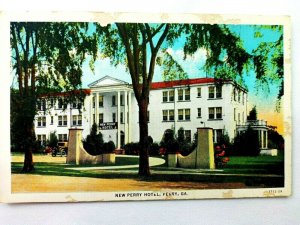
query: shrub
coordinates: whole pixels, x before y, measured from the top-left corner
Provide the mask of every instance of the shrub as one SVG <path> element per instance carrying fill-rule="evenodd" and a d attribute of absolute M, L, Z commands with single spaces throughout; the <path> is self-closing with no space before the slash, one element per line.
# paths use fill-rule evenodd
<path fill-rule="evenodd" d="M 158 143 L 155 142 L 151 144 L 150 147 L 149 151 L 149 155 L 154 156 L 160 155 L 159 154 L 159 149 L 160 147 Z"/>
<path fill-rule="evenodd" d="M 234 140 L 233 149 L 234 150 L 230 151 L 230 155 L 245 156 L 258 156 L 260 152 L 259 143 L 258 133 L 255 131 L 249 126 L 247 130 L 244 132 L 237 135 Z"/>
<path fill-rule="evenodd" d="M 125 154 L 130 155 L 138 155 L 139 153 L 139 143 L 137 142 L 130 142 L 132 143 L 128 143 L 124 145 Z"/>
<path fill-rule="evenodd" d="M 195 142 L 196 144 L 196 141 L 195 140 L 192 141 L 194 142 L 190 143 L 190 140 L 187 140 L 184 133 L 184 128 L 181 127 L 178 131 L 176 140 L 179 146 L 179 151 L 183 156 L 187 156 L 188 155 L 194 150 L 197 145 L 197 144 L 194 145 Z M 196 139 L 197 137 L 195 138 L 195 134 L 193 138 Z"/>
<path fill-rule="evenodd" d="M 112 141 L 108 141 L 110 142 L 105 142 L 103 145 L 102 149 L 102 153 L 112 153 L 115 149 L 116 148 L 114 142 Z"/>
<path fill-rule="evenodd" d="M 83 144 L 84 148 L 89 154 L 93 155 L 97 155 L 102 154 L 103 142 L 103 138 L 101 133 L 100 131 L 97 135 L 97 125 L 95 124 L 93 124 L 90 134 L 88 135 L 87 136 L 85 140 L 83 140 Z"/>

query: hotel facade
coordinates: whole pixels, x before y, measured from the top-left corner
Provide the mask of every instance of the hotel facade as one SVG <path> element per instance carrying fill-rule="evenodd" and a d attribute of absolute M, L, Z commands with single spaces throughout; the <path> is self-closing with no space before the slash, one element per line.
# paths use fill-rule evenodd
<path fill-rule="evenodd" d="M 174 81 L 158 82 L 153 82 L 150 91 L 148 111 L 148 122 L 149 134 L 155 142 L 160 142 L 166 129 L 172 129 L 176 131 L 183 127 L 185 137 L 188 141 L 192 141 L 194 133 L 196 132 L 198 127 L 209 127 L 213 129 L 214 141 L 217 143 L 222 134 L 226 133 L 230 139 L 234 138 L 237 132 L 241 132 L 245 130 L 250 121 L 247 121 L 247 90 L 232 81 L 224 81 L 221 85 L 217 85 L 215 78 L 197 78 L 191 79 Z M 90 133 L 91 127 L 95 122 L 98 126 L 98 130 L 102 133 L 104 141 L 113 141 L 117 148 L 121 148 L 124 144 L 139 141 L 139 125 L 138 106 L 133 91 L 132 85 L 121 80 L 113 78 L 109 76 L 105 76 L 89 85 L 89 89 L 84 90 L 86 96 L 83 102 L 76 101 L 70 104 L 63 104 L 63 94 L 58 98 L 54 98 L 46 101 L 42 97 L 38 109 L 38 113 L 35 119 L 35 132 L 38 140 L 44 142 L 48 139 L 51 132 L 56 132 L 59 141 L 67 141 L 70 128 L 82 128 L 84 138 Z M 261 148 L 267 148 L 267 125 L 265 121 L 254 121 L 252 125 L 257 129 L 261 140 Z M 254 126 L 259 123 L 262 126 Z"/>

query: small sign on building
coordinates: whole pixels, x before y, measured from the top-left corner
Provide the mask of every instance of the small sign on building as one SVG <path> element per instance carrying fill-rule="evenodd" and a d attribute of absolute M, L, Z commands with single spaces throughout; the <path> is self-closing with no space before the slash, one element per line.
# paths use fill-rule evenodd
<path fill-rule="evenodd" d="M 116 122 L 108 122 L 104 123 L 100 123 L 99 125 L 99 129 L 102 130 L 108 130 L 117 129 L 118 127 L 118 123 Z"/>

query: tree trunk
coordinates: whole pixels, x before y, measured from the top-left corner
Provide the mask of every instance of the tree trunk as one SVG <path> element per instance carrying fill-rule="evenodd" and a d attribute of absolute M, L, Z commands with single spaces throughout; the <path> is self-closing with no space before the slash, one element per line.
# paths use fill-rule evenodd
<path fill-rule="evenodd" d="M 142 99 L 139 103 L 139 117 L 140 135 L 140 139 L 139 166 L 139 175 L 142 176 L 146 176 L 144 177 L 150 176 L 149 159 L 149 150 L 148 125 L 147 112 L 148 104 L 147 97 L 146 99 Z"/>
<path fill-rule="evenodd" d="M 25 154 L 24 163 L 23 167 L 22 172 L 27 173 L 25 172 L 30 172 L 35 169 L 34 168 L 32 153 L 32 147 L 26 147 L 25 150 Z"/>
<path fill-rule="evenodd" d="M 34 168 L 33 157 L 32 152 L 33 148 L 35 145 L 35 138 L 34 125 L 33 120 L 29 121 L 29 120 L 25 122 L 25 127 L 24 131 L 26 135 L 25 137 L 26 139 L 23 146 L 24 148 L 25 157 L 24 158 L 24 163 L 23 167 L 22 172 L 27 173 L 25 172 L 30 172 L 35 169 Z"/>

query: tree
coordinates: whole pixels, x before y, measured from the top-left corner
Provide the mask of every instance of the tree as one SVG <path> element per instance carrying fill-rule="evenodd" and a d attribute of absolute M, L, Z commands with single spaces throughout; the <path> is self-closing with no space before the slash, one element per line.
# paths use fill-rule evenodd
<path fill-rule="evenodd" d="M 268 147 L 271 148 L 275 148 L 279 150 L 284 150 L 284 140 L 283 136 L 278 133 L 275 128 L 272 128 L 268 130 Z"/>
<path fill-rule="evenodd" d="M 256 106 L 254 106 L 250 111 L 248 116 L 247 119 L 248 120 L 257 120 L 257 113 Z"/>
<path fill-rule="evenodd" d="M 184 53 L 184 58 L 188 55 L 192 55 L 199 49 L 204 47 L 207 51 L 207 57 L 205 65 L 205 69 L 213 74 L 222 82 L 222 79 L 232 79 L 236 80 L 238 77 L 242 80 L 244 67 L 252 61 L 256 69 L 258 79 L 264 79 L 265 70 L 261 70 L 257 67 L 264 65 L 263 61 L 259 57 L 259 51 L 254 54 L 249 53 L 245 50 L 239 37 L 235 34 L 226 25 L 190 24 L 168 24 L 128 23 L 117 23 L 102 27 L 96 23 L 97 33 L 99 37 L 100 49 L 104 57 L 110 57 L 112 65 L 122 64 L 126 65 L 130 75 L 135 96 L 139 109 L 140 156 L 139 167 L 139 174 L 143 176 L 150 176 L 147 140 L 148 134 L 147 113 L 149 94 L 156 64 L 160 65 L 169 71 L 164 73 L 165 79 L 168 75 L 179 78 L 187 76 L 170 54 L 162 60 L 158 53 L 166 53 L 166 46 L 173 46 L 177 39 L 184 39 L 183 47 Z"/>
<path fill-rule="evenodd" d="M 33 121 L 37 112 L 36 107 L 38 101 L 38 97 L 42 94 L 49 94 L 50 90 L 58 92 L 75 90 L 80 88 L 82 72 L 81 66 L 86 57 L 86 53 L 91 53 L 95 59 L 96 55 L 96 42 L 94 37 L 87 35 L 88 24 L 84 23 L 60 23 L 28 22 L 12 22 L 10 25 L 10 30 L 12 57 L 12 68 L 17 78 L 17 87 L 12 87 L 12 94 L 11 105 L 16 105 L 13 109 L 11 122 L 17 124 L 12 124 L 12 127 L 16 127 L 23 136 L 23 140 L 19 140 L 20 147 L 24 150 L 25 154 L 23 172 L 28 172 L 34 169 L 32 157 L 32 150 L 35 139 Z"/>
<path fill-rule="evenodd" d="M 102 153 L 103 151 L 103 145 L 104 145 L 102 133 L 101 132 L 97 133 L 97 125 L 95 122 L 92 126 L 90 133 L 86 138 L 83 142 L 84 149 L 87 150 L 88 153 L 92 155 L 98 155 Z"/>
<path fill-rule="evenodd" d="M 166 149 L 167 154 L 179 152 L 179 144 L 177 140 L 175 139 L 174 130 L 170 129 L 166 129 L 168 130 L 165 130 L 162 140 L 160 143 L 160 146 Z"/>
<path fill-rule="evenodd" d="M 55 131 L 53 132 L 51 132 L 50 135 L 49 140 L 46 142 L 48 142 L 47 145 L 52 148 L 55 147 L 57 147 L 58 142 L 58 138 Z"/>

